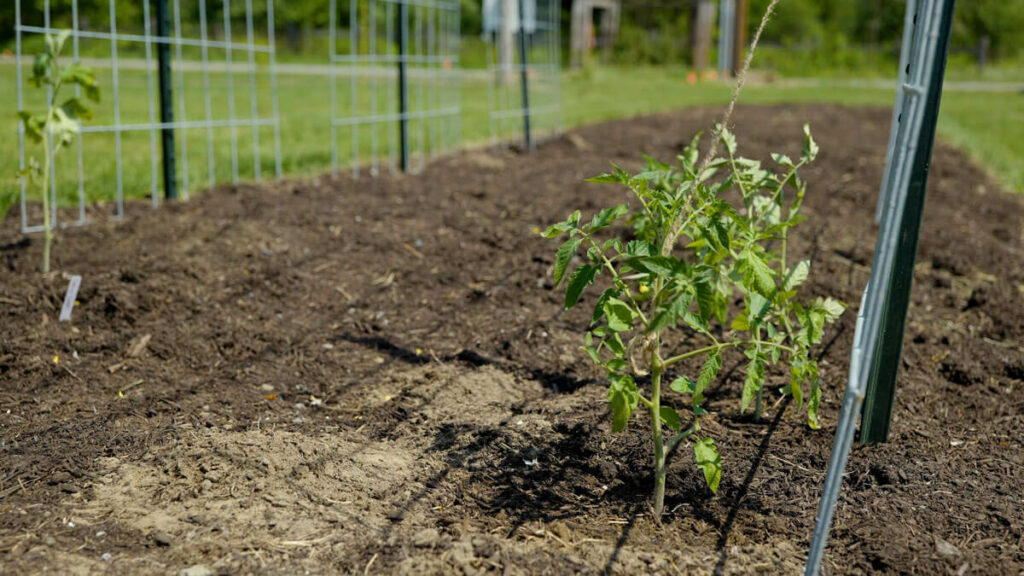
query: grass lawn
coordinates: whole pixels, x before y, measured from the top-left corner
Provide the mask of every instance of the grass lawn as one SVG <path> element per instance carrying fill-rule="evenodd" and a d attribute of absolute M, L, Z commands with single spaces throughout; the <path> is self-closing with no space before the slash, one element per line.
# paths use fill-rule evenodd
<path fill-rule="evenodd" d="M 563 121 L 566 127 L 592 122 L 693 106 L 725 103 L 732 87 L 722 84 L 687 85 L 683 68 L 597 68 L 579 72 L 565 72 L 562 76 Z M 943 97 L 938 137 L 962 148 L 1011 190 L 1024 193 L 1024 138 L 1020 138 L 1020 126 L 1024 126 L 1024 95 L 1013 92 L 960 92 L 947 90 Z M 287 175 L 304 175 L 322 171 L 331 167 L 329 82 L 316 75 L 278 74 L 283 169 Z M 812 86 L 748 85 L 740 99 L 742 103 L 826 102 L 843 104 L 891 106 L 894 91 L 873 86 L 858 88 L 824 82 Z M 205 129 L 184 130 L 188 152 L 188 182 L 193 191 L 209 185 L 211 172 L 216 182 L 230 181 L 232 172 L 231 139 L 227 128 L 213 130 L 213 168 L 207 162 Z M 17 200 L 17 144 L 14 115 L 16 107 L 13 64 L 0 66 L 0 109 L 12 111 L 5 123 L 8 136 L 0 140 L 0 213 Z M 89 201 L 112 200 L 115 188 L 115 140 L 112 134 L 87 134 L 85 140 L 83 188 Z M 150 194 L 152 173 L 149 132 L 134 132 L 122 135 L 123 187 L 126 198 Z M 488 113 L 490 99 L 487 83 L 478 73 L 461 82 L 461 135 L 464 142 L 481 143 L 490 137 Z M 122 70 L 119 74 L 121 123 L 142 123 L 148 120 L 146 75 L 140 70 Z M 74 150 L 65 151 L 57 167 L 60 201 L 73 204 L 77 187 Z M 241 179 L 253 179 L 255 162 L 250 128 L 239 128 L 236 133 L 237 166 Z M 185 72 L 188 119 L 202 119 L 206 103 L 203 96 L 201 73 Z M 225 119 L 228 105 L 225 74 L 210 75 L 212 117 Z M 105 96 L 91 124 L 113 123 L 109 70 L 99 70 L 97 75 Z M 273 173 L 272 129 L 258 128 L 260 143 L 259 165 L 264 176 Z M 249 113 L 248 76 L 237 73 L 234 80 L 234 105 L 238 116 Z M 257 106 L 263 115 L 270 109 L 267 77 L 259 77 Z M 351 156 L 349 130 L 338 129 L 339 157 L 343 165 Z M 350 109 L 348 79 L 338 80 L 338 110 Z M 369 150 L 368 131 L 361 131 L 358 146 L 363 154 Z M 378 150 L 386 155 L 387 135 L 378 132 Z M 361 111 L 368 111 L 370 104 L 364 99 L 356 104 Z M 39 96 L 25 106 L 40 109 Z M 390 83 L 380 79 L 381 94 Z M 175 96 L 176 115 L 180 116 Z"/>

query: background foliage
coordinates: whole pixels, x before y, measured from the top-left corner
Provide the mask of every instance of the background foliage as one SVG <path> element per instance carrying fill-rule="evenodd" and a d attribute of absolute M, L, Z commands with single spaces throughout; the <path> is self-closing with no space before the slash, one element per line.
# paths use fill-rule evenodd
<path fill-rule="evenodd" d="M 816 75 L 845 71 L 864 73 L 885 65 L 884 72 L 889 73 L 898 51 L 905 0 L 788 0 L 781 2 L 772 23 L 765 31 L 763 56 L 758 65 L 794 75 Z M 691 0 L 626 0 L 623 4 L 621 31 L 611 54 L 616 63 L 677 64 L 688 61 L 689 13 Z M 1024 58 L 1024 1 L 968 0 L 957 2 L 952 52 L 956 54 L 972 55 L 982 37 L 990 38 L 989 60 L 996 63 Z M 325 0 L 290 0 L 276 2 L 275 20 L 283 60 L 291 54 L 323 54 L 328 17 Z M 483 65 L 484 59 L 475 54 L 483 49 L 477 37 L 481 26 L 481 0 L 459 0 L 462 5 L 462 29 L 467 53 L 464 64 Z M 107 0 L 78 0 L 79 10 L 84 27 L 103 28 L 109 26 Z M 0 46 L 11 47 L 14 35 L 14 1 L 0 2 Z M 139 27 L 142 18 L 142 2 L 118 2 L 118 28 Z M 23 21 L 41 21 L 44 0 L 22 0 Z M 211 34 L 217 36 L 221 28 L 220 2 L 207 2 Z M 197 3 L 182 2 L 182 21 L 197 22 Z M 569 11 L 572 0 L 562 0 L 563 44 L 568 38 Z M 51 13 L 69 15 L 71 0 L 51 0 Z M 232 4 L 235 23 L 244 31 L 244 5 L 239 1 Z M 749 0 L 751 15 L 761 14 L 769 0 Z M 263 2 L 254 2 L 255 18 L 265 18 Z M 970 58 L 954 58 L 954 62 L 970 63 Z M 758 19 L 750 16 L 748 23 L 752 28 Z M 57 20 L 57 26 L 70 24 Z"/>

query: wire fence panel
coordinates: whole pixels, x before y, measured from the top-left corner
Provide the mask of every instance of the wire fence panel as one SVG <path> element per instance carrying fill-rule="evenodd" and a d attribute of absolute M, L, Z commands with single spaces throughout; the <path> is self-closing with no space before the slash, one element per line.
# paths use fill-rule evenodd
<path fill-rule="evenodd" d="M 177 157 L 175 177 L 164 182 L 181 182 L 184 198 L 190 189 L 246 178 L 259 179 L 267 172 L 281 175 L 280 132 L 275 71 L 274 0 L 178 0 L 157 0 L 153 11 L 149 1 L 127 4 L 110 0 L 106 21 L 81 19 L 77 0 L 56 10 L 45 0 L 40 14 L 28 19 L 21 0 L 15 0 L 15 40 L 16 96 L 18 109 L 44 111 L 47 101 L 39 91 L 25 90 L 25 79 L 32 55 L 42 44 L 43 36 L 68 31 L 71 53 L 63 56 L 66 63 L 75 59 L 94 69 L 103 93 L 93 119 L 85 124 L 76 138 L 73 154 L 63 154 L 54 161 L 51 177 L 52 227 L 86 223 L 86 204 L 111 203 L 114 217 L 124 217 L 124 199 L 148 193 L 153 206 L 160 204 L 161 168 L 174 165 L 161 160 L 159 131 L 174 130 L 172 158 Z M 40 216 L 22 178 L 19 182 L 22 233 L 41 231 Z M 164 46 L 171 48 L 171 73 L 160 83 L 156 54 Z M 23 170 L 33 149 L 27 147 L 23 126 L 18 126 L 18 167 Z M 228 166 L 217 166 L 216 152 L 226 146 L 231 151 Z M 164 36 L 155 32 L 162 14 L 174 21 Z M 58 205 L 77 205 L 75 215 L 62 210 L 66 222 L 58 222 Z M 125 174 L 149 174 L 145 192 L 135 176 L 126 184 Z M 162 89 L 177 92 L 160 110 Z M 146 149 L 149 154 L 124 154 L 125 149 Z M 161 121 L 172 113 L 177 113 L 173 121 Z M 271 141 L 269 149 L 261 143 Z"/>
<path fill-rule="evenodd" d="M 491 45 L 488 64 L 490 111 L 490 132 L 493 145 L 506 145 L 513 140 L 520 140 L 526 150 L 534 147 L 539 141 L 557 134 L 561 126 L 560 71 L 560 3 L 549 0 L 485 0 L 483 6 L 483 36 Z"/>
<path fill-rule="evenodd" d="M 329 0 L 329 89 L 331 124 L 330 145 L 331 170 L 336 173 L 345 165 L 357 178 L 363 168 L 376 176 L 382 169 L 392 172 L 420 172 L 428 160 L 457 147 L 460 141 L 459 69 L 460 7 L 459 3 L 433 0 Z"/>

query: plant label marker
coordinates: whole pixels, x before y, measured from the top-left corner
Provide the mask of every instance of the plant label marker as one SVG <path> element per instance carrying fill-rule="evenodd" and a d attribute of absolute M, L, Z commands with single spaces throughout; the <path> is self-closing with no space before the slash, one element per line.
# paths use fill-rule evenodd
<path fill-rule="evenodd" d="M 80 275 L 73 275 L 70 279 L 68 287 L 66 291 L 59 317 L 59 322 L 65 322 L 70 321 L 73 310 L 82 279 Z"/>

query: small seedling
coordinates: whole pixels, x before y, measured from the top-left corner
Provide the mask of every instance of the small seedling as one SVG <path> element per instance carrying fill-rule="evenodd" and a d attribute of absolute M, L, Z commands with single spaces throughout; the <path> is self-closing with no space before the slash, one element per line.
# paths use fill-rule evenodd
<path fill-rule="evenodd" d="M 59 101 L 61 88 L 71 85 L 80 86 L 88 100 L 99 102 L 100 92 L 92 71 L 76 62 L 60 67 L 59 56 L 70 33 L 65 31 L 55 36 L 47 34 L 45 38 L 45 51 L 35 55 L 29 84 L 46 90 L 46 112 L 37 115 L 25 110 L 19 110 L 18 114 L 25 131 L 34 142 L 43 145 L 43 162 L 42 166 L 34 157 L 29 157 L 27 168 L 18 174 L 38 186 L 43 212 L 44 241 L 42 265 L 43 275 L 50 272 L 50 251 L 54 233 L 51 217 L 50 194 L 50 178 L 55 155 L 63 148 L 71 144 L 74 135 L 79 132 L 81 120 L 92 118 L 92 110 L 78 97 L 72 97 Z"/>
<path fill-rule="evenodd" d="M 649 159 L 641 172 L 633 175 L 617 167 L 591 181 L 618 183 L 628 188 L 636 202 L 603 209 L 586 222 L 578 210 L 542 233 L 546 237 L 569 236 L 556 252 L 553 274 L 556 285 L 566 278 L 564 306 L 571 309 L 589 286 L 604 275 L 607 286 L 595 300 L 591 324 L 581 349 L 606 373 L 613 432 L 624 430 L 632 413 L 642 406 L 650 413 L 654 447 L 654 512 L 659 519 L 663 511 L 667 454 L 682 440 L 692 438 L 694 459 L 712 493 L 717 491 L 723 470 L 713 439 L 701 433 L 704 393 L 722 368 L 724 351 L 735 347 L 746 356 L 740 410 L 754 406 L 754 419 L 760 419 L 767 368 L 785 359 L 789 367 L 789 381 L 781 390 L 805 408 L 808 426 L 817 428 L 820 396 L 817 364 L 808 349 L 821 341 L 824 325 L 838 318 L 845 306 L 830 297 L 798 302 L 797 289 L 809 276 L 811 261 L 787 262 L 787 233 L 800 219 L 806 186 L 797 171 L 814 159 L 818 149 L 806 125 L 801 157 L 795 162 L 781 153 L 772 155 L 776 169 L 763 167 L 759 161 L 738 157 L 735 136 L 720 126 L 716 130 L 726 155 L 698 163 L 699 133 L 679 158 L 678 168 Z M 664 355 L 667 329 L 680 328 L 691 348 L 676 355 Z M 663 383 L 670 376 L 669 389 L 688 398 L 689 410 L 683 414 L 663 400 Z M 632 225 L 632 240 L 605 236 L 616 222 Z M 703 367 L 688 374 L 681 369 L 687 360 Z M 583 261 L 570 271 L 575 256 L 582 250 Z M 673 432 L 671 438 L 663 439 L 663 425 Z M 738 297 L 742 307 L 729 306 Z"/>

